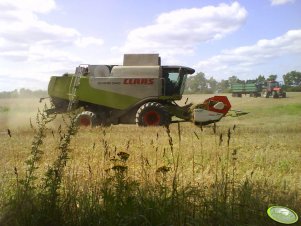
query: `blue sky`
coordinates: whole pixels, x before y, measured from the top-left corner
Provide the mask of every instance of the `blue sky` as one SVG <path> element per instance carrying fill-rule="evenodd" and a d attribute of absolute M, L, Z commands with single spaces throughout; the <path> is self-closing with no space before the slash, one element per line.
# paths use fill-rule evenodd
<path fill-rule="evenodd" d="M 192 67 L 198 72 L 204 72 L 207 78 L 213 77 L 217 80 L 226 79 L 234 74 L 241 79 L 251 79 L 261 75 L 277 74 L 281 80 L 282 75 L 293 70 L 301 71 L 301 0 L 243 0 L 239 1 L 195 0 L 164 0 L 160 1 L 146 0 L 142 1 L 134 0 L 74 0 L 70 1 L 58 0 L 0 0 L 0 91 L 7 91 L 21 88 L 46 89 L 50 76 L 74 71 L 75 67 L 80 64 L 122 64 L 123 53 L 159 53 L 162 58 L 162 64 L 174 64 Z"/>

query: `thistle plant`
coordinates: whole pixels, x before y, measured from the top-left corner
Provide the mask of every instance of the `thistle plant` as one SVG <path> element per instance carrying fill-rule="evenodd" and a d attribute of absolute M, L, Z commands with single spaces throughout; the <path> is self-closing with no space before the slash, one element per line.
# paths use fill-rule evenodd
<path fill-rule="evenodd" d="M 59 133 L 59 137 L 60 141 L 58 146 L 59 154 L 57 158 L 52 165 L 48 168 L 43 179 L 43 185 L 42 185 L 44 193 L 44 198 L 48 199 L 51 208 L 54 208 L 57 202 L 57 198 L 59 195 L 59 191 L 65 167 L 69 158 L 69 153 L 71 149 L 69 148 L 72 136 L 73 136 L 77 133 L 78 127 L 76 120 L 76 114 L 70 114 L 68 123 L 64 118 L 64 122 L 67 127 L 66 133 L 62 133 L 60 129 Z"/>
<path fill-rule="evenodd" d="M 36 129 L 33 125 L 31 121 L 30 120 L 30 125 L 32 129 L 33 129 L 35 133 L 33 139 L 31 147 L 31 152 L 29 158 L 25 161 L 26 167 L 27 165 L 25 179 L 21 180 L 20 179 L 20 183 L 24 185 L 23 186 L 24 190 L 27 191 L 34 189 L 35 187 L 34 183 L 37 178 L 34 174 L 35 171 L 39 168 L 38 163 L 41 158 L 43 154 L 42 146 L 44 142 L 44 138 L 46 137 L 47 125 L 48 124 L 55 119 L 56 115 L 55 114 L 51 116 L 47 115 L 46 110 L 47 110 L 47 106 L 45 105 L 43 111 L 38 110 L 38 112 L 36 116 L 36 125 L 37 123 Z"/>

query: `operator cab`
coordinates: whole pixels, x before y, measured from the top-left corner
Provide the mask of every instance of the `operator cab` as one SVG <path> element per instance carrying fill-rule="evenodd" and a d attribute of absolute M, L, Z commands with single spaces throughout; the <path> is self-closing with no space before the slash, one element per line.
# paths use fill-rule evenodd
<path fill-rule="evenodd" d="M 279 82 L 275 81 L 271 81 L 269 82 L 268 83 L 268 87 L 272 89 L 273 88 L 279 88 L 280 86 Z"/>
<path fill-rule="evenodd" d="M 282 88 L 283 84 L 281 82 L 275 81 L 268 81 L 267 80 L 266 85 L 267 90 L 271 91 L 276 90 L 280 90 Z"/>
<path fill-rule="evenodd" d="M 195 70 L 191 68 L 187 67 L 173 66 L 162 66 L 162 91 L 164 96 L 172 96 L 177 95 L 175 96 L 181 95 L 183 94 L 187 77 L 187 75 L 192 74 L 196 71 Z"/>
<path fill-rule="evenodd" d="M 81 75 L 86 76 L 88 73 L 88 66 L 90 66 L 86 64 L 83 64 L 79 65 L 77 68 L 76 66 L 75 75 Z"/>

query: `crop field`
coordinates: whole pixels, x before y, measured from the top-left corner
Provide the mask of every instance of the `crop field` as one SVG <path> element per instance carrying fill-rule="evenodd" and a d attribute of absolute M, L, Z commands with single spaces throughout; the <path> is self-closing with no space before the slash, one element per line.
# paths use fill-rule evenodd
<path fill-rule="evenodd" d="M 57 115 L 55 119 L 49 119 L 43 113 L 44 103 L 39 103 L 38 99 L 0 99 L 0 182 L 0 225 L 164 225 L 279 225 L 268 217 L 266 213 L 268 207 L 275 205 L 287 206 L 301 215 L 301 93 L 288 93 L 288 98 L 283 99 L 243 97 L 239 98 L 228 97 L 232 105 L 232 109 L 245 111 L 250 113 L 237 118 L 234 112 L 214 125 L 200 127 L 188 122 L 171 124 L 168 128 L 162 127 L 138 127 L 134 125 L 115 125 L 110 127 L 76 128 L 73 122 L 74 117 Z M 187 96 L 189 102 L 199 103 L 213 95 L 188 95 L 183 98 L 183 104 Z M 37 117 L 38 107 L 42 112 Z"/>

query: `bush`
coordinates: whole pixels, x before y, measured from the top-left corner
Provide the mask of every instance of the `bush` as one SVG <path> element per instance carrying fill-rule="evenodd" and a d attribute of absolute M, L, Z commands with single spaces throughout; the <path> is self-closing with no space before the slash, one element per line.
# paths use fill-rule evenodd
<path fill-rule="evenodd" d="M 287 92 L 301 92 L 301 86 L 285 86 L 284 90 Z"/>

